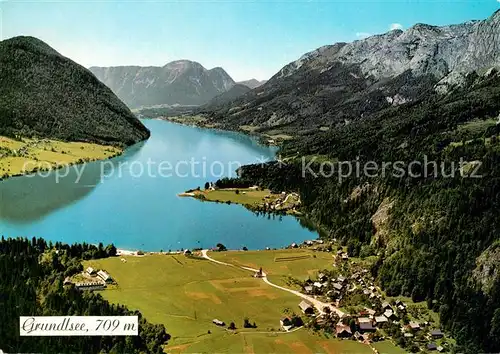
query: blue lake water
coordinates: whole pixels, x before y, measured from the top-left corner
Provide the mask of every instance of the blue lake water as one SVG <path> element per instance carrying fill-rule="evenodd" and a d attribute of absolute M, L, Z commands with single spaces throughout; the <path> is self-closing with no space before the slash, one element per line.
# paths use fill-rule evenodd
<path fill-rule="evenodd" d="M 120 248 L 151 251 L 199 247 L 208 248 L 220 242 L 229 248 L 236 249 L 245 246 L 251 249 L 261 249 L 267 247 L 280 247 L 307 239 L 316 238 L 316 234 L 302 227 L 294 217 L 267 217 L 257 216 L 241 206 L 202 202 L 189 198 L 177 197 L 178 193 L 199 186 L 203 187 L 206 181 L 216 181 L 221 175 L 234 177 L 238 164 L 256 163 L 274 158 L 275 150 L 258 144 L 250 138 L 240 134 L 201 129 L 155 120 L 143 120 L 144 124 L 151 130 L 152 134 L 149 140 L 130 148 L 120 157 L 103 162 L 95 162 L 53 172 L 47 177 L 35 176 L 17 177 L 0 182 L 0 234 L 7 236 L 43 237 L 48 240 L 70 243 L 79 242 L 113 244 Z"/>

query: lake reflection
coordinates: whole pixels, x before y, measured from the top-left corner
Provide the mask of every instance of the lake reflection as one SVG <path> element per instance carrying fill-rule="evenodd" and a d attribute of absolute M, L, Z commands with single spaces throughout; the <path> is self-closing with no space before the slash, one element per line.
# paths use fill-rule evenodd
<path fill-rule="evenodd" d="M 275 149 L 263 146 L 246 136 L 228 132 L 221 132 L 190 127 L 154 120 L 144 120 L 153 135 L 149 140 L 129 148 L 122 156 L 111 160 L 86 164 L 81 175 L 82 166 L 72 166 L 67 176 L 58 180 L 56 176 L 68 171 L 55 171 L 45 178 L 38 176 L 17 177 L 0 182 L 0 233 L 6 236 L 36 236 L 55 241 L 69 242 L 112 243 L 123 248 L 150 250 L 210 247 L 221 241 L 229 248 L 247 247 L 251 249 L 282 246 L 309 238 L 316 238 L 315 234 L 304 228 L 292 217 L 274 218 L 258 217 L 241 206 L 209 203 L 203 203 L 193 199 L 176 197 L 178 193 L 218 179 L 222 171 L 225 176 L 234 175 L 235 163 L 246 164 L 274 158 Z"/>

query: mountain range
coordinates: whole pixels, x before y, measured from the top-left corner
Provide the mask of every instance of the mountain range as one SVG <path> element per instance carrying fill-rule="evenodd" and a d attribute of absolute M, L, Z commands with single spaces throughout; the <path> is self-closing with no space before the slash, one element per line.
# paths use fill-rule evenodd
<path fill-rule="evenodd" d="M 130 108 L 135 108 L 159 106 L 196 106 L 205 104 L 215 97 L 228 91 L 236 84 L 223 68 L 218 67 L 208 70 L 197 62 L 186 60 L 177 60 L 169 63 L 162 67 L 121 66 L 117 67 L 92 67 L 88 69 L 100 80 L 114 91 L 120 99 L 124 101 Z M 240 83 L 253 89 L 263 83 L 253 79 Z"/>
<path fill-rule="evenodd" d="M 360 119 L 382 109 L 414 101 L 430 89 L 437 93 L 444 94 L 455 88 L 465 85 L 474 71 L 480 74 L 494 67 L 500 67 L 500 10 L 483 21 L 471 21 L 461 24 L 438 27 L 424 24 L 417 24 L 405 31 L 396 30 L 349 43 L 339 43 L 324 46 L 306 54 L 285 66 L 266 83 L 245 94 L 231 104 L 204 111 L 219 125 L 234 129 L 242 125 L 252 125 L 263 131 L 277 130 L 294 135 L 305 131 L 330 128 Z"/>
<path fill-rule="evenodd" d="M 113 93 L 88 70 L 60 54 L 45 43 L 33 37 L 15 37 L 0 42 L 0 135 L 15 137 L 19 136 L 26 137 L 35 136 L 74 141 L 85 141 L 107 144 L 130 145 L 149 137 L 150 132 Z"/>

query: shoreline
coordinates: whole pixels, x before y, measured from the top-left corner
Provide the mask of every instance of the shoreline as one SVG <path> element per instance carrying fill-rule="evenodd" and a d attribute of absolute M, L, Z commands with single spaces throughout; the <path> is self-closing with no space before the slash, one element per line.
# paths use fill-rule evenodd
<path fill-rule="evenodd" d="M 223 251 L 216 250 L 214 247 L 208 249 L 208 251 L 213 252 L 260 252 L 282 250 L 280 251 L 289 250 L 295 250 L 305 248 L 300 246 L 310 247 L 314 245 L 322 245 L 325 241 L 321 239 L 311 239 L 309 240 L 305 240 L 300 243 L 291 243 L 297 245 L 297 247 L 291 247 L 291 245 L 277 248 L 277 247 L 272 248 L 268 247 L 261 249 L 250 249 L 246 250 L 240 249 L 227 249 Z M 117 248 L 116 257 L 123 256 L 144 257 L 150 255 L 183 255 L 185 251 L 143 251 L 139 250 L 135 251 L 128 249 Z M 197 248 L 188 248 L 184 250 L 188 250 L 194 252 L 200 251 L 203 249 Z M 309 241 L 313 242 L 310 246 L 305 243 Z"/>
<path fill-rule="evenodd" d="M 178 116 L 173 117 L 163 116 L 152 118 L 143 118 L 146 119 L 152 119 L 164 121 L 185 126 L 193 127 L 218 131 L 225 132 L 231 132 L 241 134 L 256 139 L 258 143 L 264 146 L 273 147 L 278 147 L 278 148 L 282 145 L 276 142 L 270 143 L 269 140 L 273 140 L 265 135 L 250 131 L 241 129 L 232 129 L 228 127 L 219 125 L 217 123 L 209 124 L 205 124 L 201 122 L 195 120 L 191 121 L 188 119 L 183 120 L 178 118 Z"/>

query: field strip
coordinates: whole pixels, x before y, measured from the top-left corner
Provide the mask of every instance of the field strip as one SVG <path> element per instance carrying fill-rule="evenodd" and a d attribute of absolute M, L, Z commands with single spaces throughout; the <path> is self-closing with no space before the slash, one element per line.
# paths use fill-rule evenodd
<path fill-rule="evenodd" d="M 302 255 L 283 257 L 275 257 L 274 260 L 276 262 L 291 261 L 296 260 L 300 260 L 307 259 L 311 257 L 309 254 L 304 254 L 306 255 Z"/>

